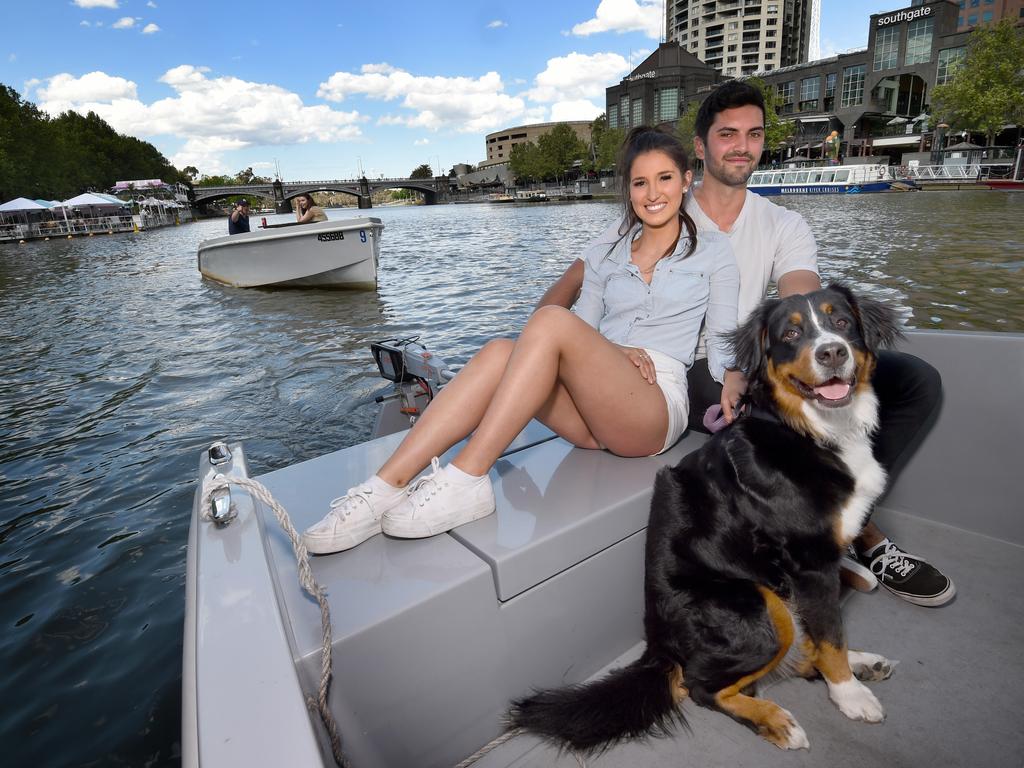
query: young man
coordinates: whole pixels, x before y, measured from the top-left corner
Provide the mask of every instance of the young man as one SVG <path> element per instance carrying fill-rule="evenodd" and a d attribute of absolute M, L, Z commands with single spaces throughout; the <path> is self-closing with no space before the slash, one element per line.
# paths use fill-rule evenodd
<path fill-rule="evenodd" d="M 229 235 L 244 233 L 250 232 L 249 217 L 249 204 L 247 200 L 243 199 L 239 201 L 229 217 Z"/>
<path fill-rule="evenodd" d="M 721 231 L 729 236 L 740 272 L 739 321 L 743 321 L 764 295 L 770 283 L 775 282 L 780 296 L 809 292 L 822 287 L 817 269 L 816 243 L 804 218 L 746 189 L 746 185 L 762 154 L 764 139 L 764 100 L 758 88 L 741 81 L 729 81 L 712 92 L 700 107 L 696 121 L 695 155 L 705 163 L 704 181 L 693 188 L 685 206 L 700 231 Z M 941 380 L 936 370 L 923 361 L 903 353 L 883 351 L 872 381 L 880 400 L 880 427 L 874 441 L 876 459 L 886 468 L 891 482 L 912 453 L 941 400 Z M 874 523 L 869 521 L 856 541 L 854 556 L 843 562 L 848 582 L 867 592 L 880 582 L 886 589 L 911 603 L 928 606 L 944 605 L 956 594 L 952 581 L 920 557 L 905 552 L 889 541 Z M 707 407 L 720 401 L 721 385 L 711 377 L 705 359 L 698 359 L 689 371 L 690 427 L 704 431 L 701 419 Z M 576 260 L 538 303 L 572 306 L 582 283 L 583 262 Z"/>

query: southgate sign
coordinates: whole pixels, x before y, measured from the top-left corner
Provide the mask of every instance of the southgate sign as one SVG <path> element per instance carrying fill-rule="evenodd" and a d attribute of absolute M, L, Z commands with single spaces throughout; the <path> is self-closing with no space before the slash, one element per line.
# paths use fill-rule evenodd
<path fill-rule="evenodd" d="M 888 26 L 897 23 L 913 21 L 919 18 L 927 17 L 931 15 L 932 10 L 931 6 L 922 6 L 896 12 L 878 17 L 877 22 L 878 27 Z"/>

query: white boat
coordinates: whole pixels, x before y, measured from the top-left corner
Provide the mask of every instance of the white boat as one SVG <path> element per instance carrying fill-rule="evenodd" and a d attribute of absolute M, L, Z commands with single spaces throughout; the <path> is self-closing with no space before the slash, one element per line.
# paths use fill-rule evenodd
<path fill-rule="evenodd" d="M 324 287 L 375 290 L 377 285 L 377 268 L 383 223 L 378 218 L 359 218 L 304 224 L 272 225 L 252 232 L 215 238 L 201 242 L 198 249 L 198 268 L 204 277 L 234 287 Z"/>
<path fill-rule="evenodd" d="M 846 166 L 812 167 L 793 169 L 758 171 L 753 174 L 748 185 L 750 190 L 764 196 L 785 195 L 850 194 L 916 190 L 918 186 L 895 167 L 883 165 L 852 165 Z"/>
<path fill-rule="evenodd" d="M 653 479 L 659 468 L 700 447 L 707 435 L 689 432 L 665 455 L 625 460 L 604 451 L 578 449 L 533 421 L 492 468 L 497 513 L 429 539 L 401 540 L 379 535 L 346 552 L 312 558 L 310 571 L 325 591 L 333 629 L 333 682 L 323 698 L 340 732 L 340 748 L 354 768 L 449 768 L 503 733 L 508 702 L 535 689 L 579 682 L 636 659 L 643 647 L 644 541 Z M 1020 499 L 1022 409 L 1007 404 L 1005 393 L 1024 390 L 1024 334 L 913 331 L 902 348 L 939 368 L 944 399 L 935 424 L 875 511 L 881 528 L 941 567 L 957 583 L 958 597 L 940 610 L 917 607 L 882 592 L 846 595 L 843 612 L 850 645 L 901 660 L 894 677 L 874 687 L 888 715 L 881 725 L 852 722 L 827 703 L 826 687 L 795 679 L 773 686 L 770 697 L 794 712 L 812 740 L 810 756 L 780 750 L 718 714 L 683 704 L 693 732 L 612 747 L 594 766 L 793 768 L 797 766 L 1018 766 L 1024 750 L 1020 708 L 1024 679 L 1024 595 L 1016 580 L 1024 569 L 1024 522 Z M 321 610 L 300 585 L 293 548 L 269 505 L 238 485 L 204 505 L 201 486 L 219 473 L 238 481 L 250 477 L 243 445 L 220 443 L 202 453 L 188 545 L 183 676 L 182 766 L 334 766 L 327 729 L 307 704 L 323 682 Z M 399 382 L 397 396 L 386 400 L 371 441 L 258 475 L 300 531 L 323 516 L 331 500 L 381 466 L 431 392 L 447 378 L 444 363 L 408 347 L 376 356 L 382 376 Z M 577 761 L 528 735 L 516 735 L 481 758 L 475 768 L 577 768 Z"/>

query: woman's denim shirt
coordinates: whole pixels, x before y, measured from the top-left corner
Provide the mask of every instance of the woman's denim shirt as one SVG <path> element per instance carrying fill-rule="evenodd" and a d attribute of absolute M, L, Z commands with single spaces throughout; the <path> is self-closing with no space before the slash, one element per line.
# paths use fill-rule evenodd
<path fill-rule="evenodd" d="M 733 367 L 733 355 L 725 336 L 737 326 L 739 274 L 729 240 L 724 233 L 700 232 L 695 253 L 683 258 L 690 242 L 684 233 L 673 253 L 657 262 L 649 286 L 643 279 L 637 267 L 631 261 L 631 245 L 642 227 L 638 225 L 623 237 L 606 233 L 588 246 L 582 255 L 585 265 L 583 287 L 574 309 L 578 316 L 615 344 L 656 350 L 677 359 L 688 368 L 692 365 L 702 325 L 706 325 L 709 369 L 716 380 L 723 381 L 725 368 Z"/>

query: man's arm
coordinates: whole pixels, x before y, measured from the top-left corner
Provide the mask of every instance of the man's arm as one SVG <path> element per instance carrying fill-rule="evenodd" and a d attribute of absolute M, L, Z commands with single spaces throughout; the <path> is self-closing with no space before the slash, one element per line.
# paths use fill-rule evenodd
<path fill-rule="evenodd" d="M 783 298 L 796 294 L 805 294 L 822 288 L 819 276 L 814 271 L 797 269 L 789 272 L 780 277 L 777 284 L 779 296 Z"/>
<path fill-rule="evenodd" d="M 584 272 L 584 262 L 580 259 L 576 259 L 567 269 L 563 275 L 546 291 L 537 304 L 535 309 L 550 305 L 561 306 L 567 309 L 571 308 L 578 298 L 583 284 Z"/>

